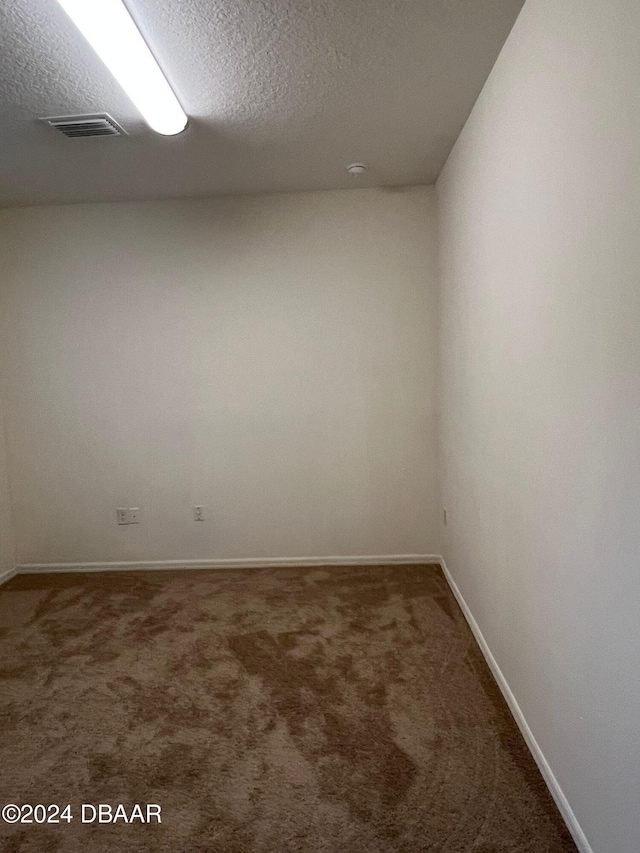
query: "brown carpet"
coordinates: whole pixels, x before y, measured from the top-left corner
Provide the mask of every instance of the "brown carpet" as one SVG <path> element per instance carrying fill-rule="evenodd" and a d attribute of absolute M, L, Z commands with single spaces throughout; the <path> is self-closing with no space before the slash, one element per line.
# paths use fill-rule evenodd
<path fill-rule="evenodd" d="M 557 853 L 576 850 L 438 567 L 418 567 L 178 571 L 19 576 L 0 588 L 0 804 L 71 804 L 72 823 L 0 826 L 2 853 L 68 851 L 271 853 L 420 853 Z M 81 823 L 81 803 L 118 805 L 161 804 L 162 825 Z"/>

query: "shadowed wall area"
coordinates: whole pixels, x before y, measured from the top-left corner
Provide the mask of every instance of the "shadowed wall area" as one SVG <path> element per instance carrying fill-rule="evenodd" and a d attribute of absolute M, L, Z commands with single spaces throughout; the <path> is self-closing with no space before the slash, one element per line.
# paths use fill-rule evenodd
<path fill-rule="evenodd" d="M 70 803 L 74 819 L 70 824 L 0 826 L 2 851 L 137 851 L 253 853 L 338 853 L 417 853 L 557 853 L 576 850 L 438 566 L 397 567 L 137 572 L 19 576 L 0 588 L 0 799 L 2 803 Z M 80 803 L 161 804 L 162 825 L 80 823 Z"/>

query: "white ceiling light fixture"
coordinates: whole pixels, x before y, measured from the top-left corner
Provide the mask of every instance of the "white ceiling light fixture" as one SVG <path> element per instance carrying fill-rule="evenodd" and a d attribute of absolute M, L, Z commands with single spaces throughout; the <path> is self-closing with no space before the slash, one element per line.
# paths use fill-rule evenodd
<path fill-rule="evenodd" d="M 151 128 L 162 135 L 174 135 L 181 132 L 186 127 L 188 119 L 163 73 L 124 4 L 121 0 L 57 0 L 140 112 Z"/>
<path fill-rule="evenodd" d="M 356 177 L 363 174 L 367 171 L 367 165 L 360 163 L 352 163 L 346 167 L 347 171 L 351 176 Z"/>

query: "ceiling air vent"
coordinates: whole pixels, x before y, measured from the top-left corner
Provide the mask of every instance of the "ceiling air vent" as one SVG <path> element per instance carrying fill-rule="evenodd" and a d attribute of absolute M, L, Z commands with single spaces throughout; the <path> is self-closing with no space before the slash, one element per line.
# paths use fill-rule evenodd
<path fill-rule="evenodd" d="M 100 114 L 44 118 L 40 120 L 59 130 L 59 132 L 70 138 L 126 135 L 126 131 L 110 116 L 106 114 Z"/>

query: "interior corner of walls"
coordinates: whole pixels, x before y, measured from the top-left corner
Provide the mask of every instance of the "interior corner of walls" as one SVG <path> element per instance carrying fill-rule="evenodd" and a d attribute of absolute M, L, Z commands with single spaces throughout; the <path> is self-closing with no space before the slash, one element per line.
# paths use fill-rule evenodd
<path fill-rule="evenodd" d="M 19 573 L 17 566 L 9 567 L 5 569 L 0 569 L 0 586 L 8 581 Z"/>

